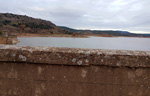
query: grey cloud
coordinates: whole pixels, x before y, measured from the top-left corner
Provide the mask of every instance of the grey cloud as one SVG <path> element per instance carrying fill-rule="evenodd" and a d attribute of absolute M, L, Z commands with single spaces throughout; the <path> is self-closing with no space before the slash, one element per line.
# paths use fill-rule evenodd
<path fill-rule="evenodd" d="M 124 30 L 135 31 L 150 32 L 150 28 L 147 26 L 150 26 L 150 21 L 149 16 L 150 18 L 150 11 L 147 9 L 150 9 L 150 5 L 149 7 L 150 1 L 148 0 L 0 0 L 0 12 L 8 12 L 18 14 L 26 15 L 38 18 L 49 20 L 56 24 L 57 25 L 62 25 L 74 28 L 78 28 L 97 29 L 119 29 Z"/>

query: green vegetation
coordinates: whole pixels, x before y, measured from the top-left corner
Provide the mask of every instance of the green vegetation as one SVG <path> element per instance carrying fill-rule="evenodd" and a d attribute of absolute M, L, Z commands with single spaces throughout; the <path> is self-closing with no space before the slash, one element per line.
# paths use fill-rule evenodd
<path fill-rule="evenodd" d="M 25 25 L 25 27 L 30 27 L 32 29 L 36 29 L 34 28 L 41 29 L 54 29 L 54 27 L 49 26 L 51 25 L 41 24 L 37 24 L 32 22 L 30 23 L 22 23 L 12 22 L 8 20 L 5 20 L 1 22 L 5 25 L 8 25 L 9 24 L 15 27 L 20 27 L 21 25 Z"/>
<path fill-rule="evenodd" d="M 12 26 L 17 27 L 18 27 L 18 24 L 12 24 Z"/>
<path fill-rule="evenodd" d="M 2 35 L 2 31 L 0 31 L 0 37 Z"/>
<path fill-rule="evenodd" d="M 9 20 L 5 20 L 1 22 L 5 25 L 12 23 L 11 22 L 10 20 Z"/>
<path fill-rule="evenodd" d="M 36 28 L 41 29 L 55 29 L 49 25 L 40 24 L 32 23 L 25 23 L 26 28 L 27 27 L 30 27 L 32 29 Z"/>

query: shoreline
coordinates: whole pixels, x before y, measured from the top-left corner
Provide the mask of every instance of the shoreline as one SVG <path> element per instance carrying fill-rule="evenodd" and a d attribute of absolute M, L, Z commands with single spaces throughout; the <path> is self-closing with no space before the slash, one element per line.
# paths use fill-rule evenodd
<path fill-rule="evenodd" d="M 119 36 L 105 35 L 77 35 L 75 36 L 67 34 L 40 34 L 26 33 L 16 33 L 17 37 L 61 37 L 74 38 L 82 38 L 95 37 L 107 37 L 111 38 L 122 37 L 135 38 L 150 38 L 150 37 L 141 37 L 127 36 Z"/>
<path fill-rule="evenodd" d="M 27 33 L 23 33 L 19 34 L 21 33 L 17 34 L 19 33 L 15 34 L 18 36 L 16 37 L 62 37 L 75 38 L 88 38 L 88 36 L 84 35 L 80 35 L 74 36 L 67 34 L 39 34 Z"/>

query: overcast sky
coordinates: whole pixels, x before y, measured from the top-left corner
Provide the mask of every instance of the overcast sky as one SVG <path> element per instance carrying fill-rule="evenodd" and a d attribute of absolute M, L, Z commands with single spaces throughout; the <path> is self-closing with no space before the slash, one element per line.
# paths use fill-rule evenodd
<path fill-rule="evenodd" d="M 72 28 L 85 29 L 106 29 L 111 30 L 109 29 L 120 30 L 126 30 L 132 32 L 149 32 L 150 34 L 150 0 L 0 0 L 0 12 L 3 13 L 12 13 L 16 14 L 32 16 L 32 17 L 39 18 L 51 21 L 52 22 L 57 25 L 62 26 L 67 26 Z"/>

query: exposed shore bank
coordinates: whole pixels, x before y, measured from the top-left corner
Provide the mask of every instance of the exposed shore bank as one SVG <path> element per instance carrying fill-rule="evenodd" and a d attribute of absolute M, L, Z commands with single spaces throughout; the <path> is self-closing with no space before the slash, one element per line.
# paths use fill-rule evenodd
<path fill-rule="evenodd" d="M 89 35 L 78 35 L 74 36 L 69 34 L 40 34 L 26 33 L 16 33 L 17 37 L 67 37 L 80 38 L 87 38 L 91 36 L 98 37 L 130 37 L 134 38 L 131 36 L 119 36 L 105 35 L 106 34 L 101 35 L 97 35 L 93 34 Z M 150 37 L 133 37 L 136 38 L 150 38 Z"/>

